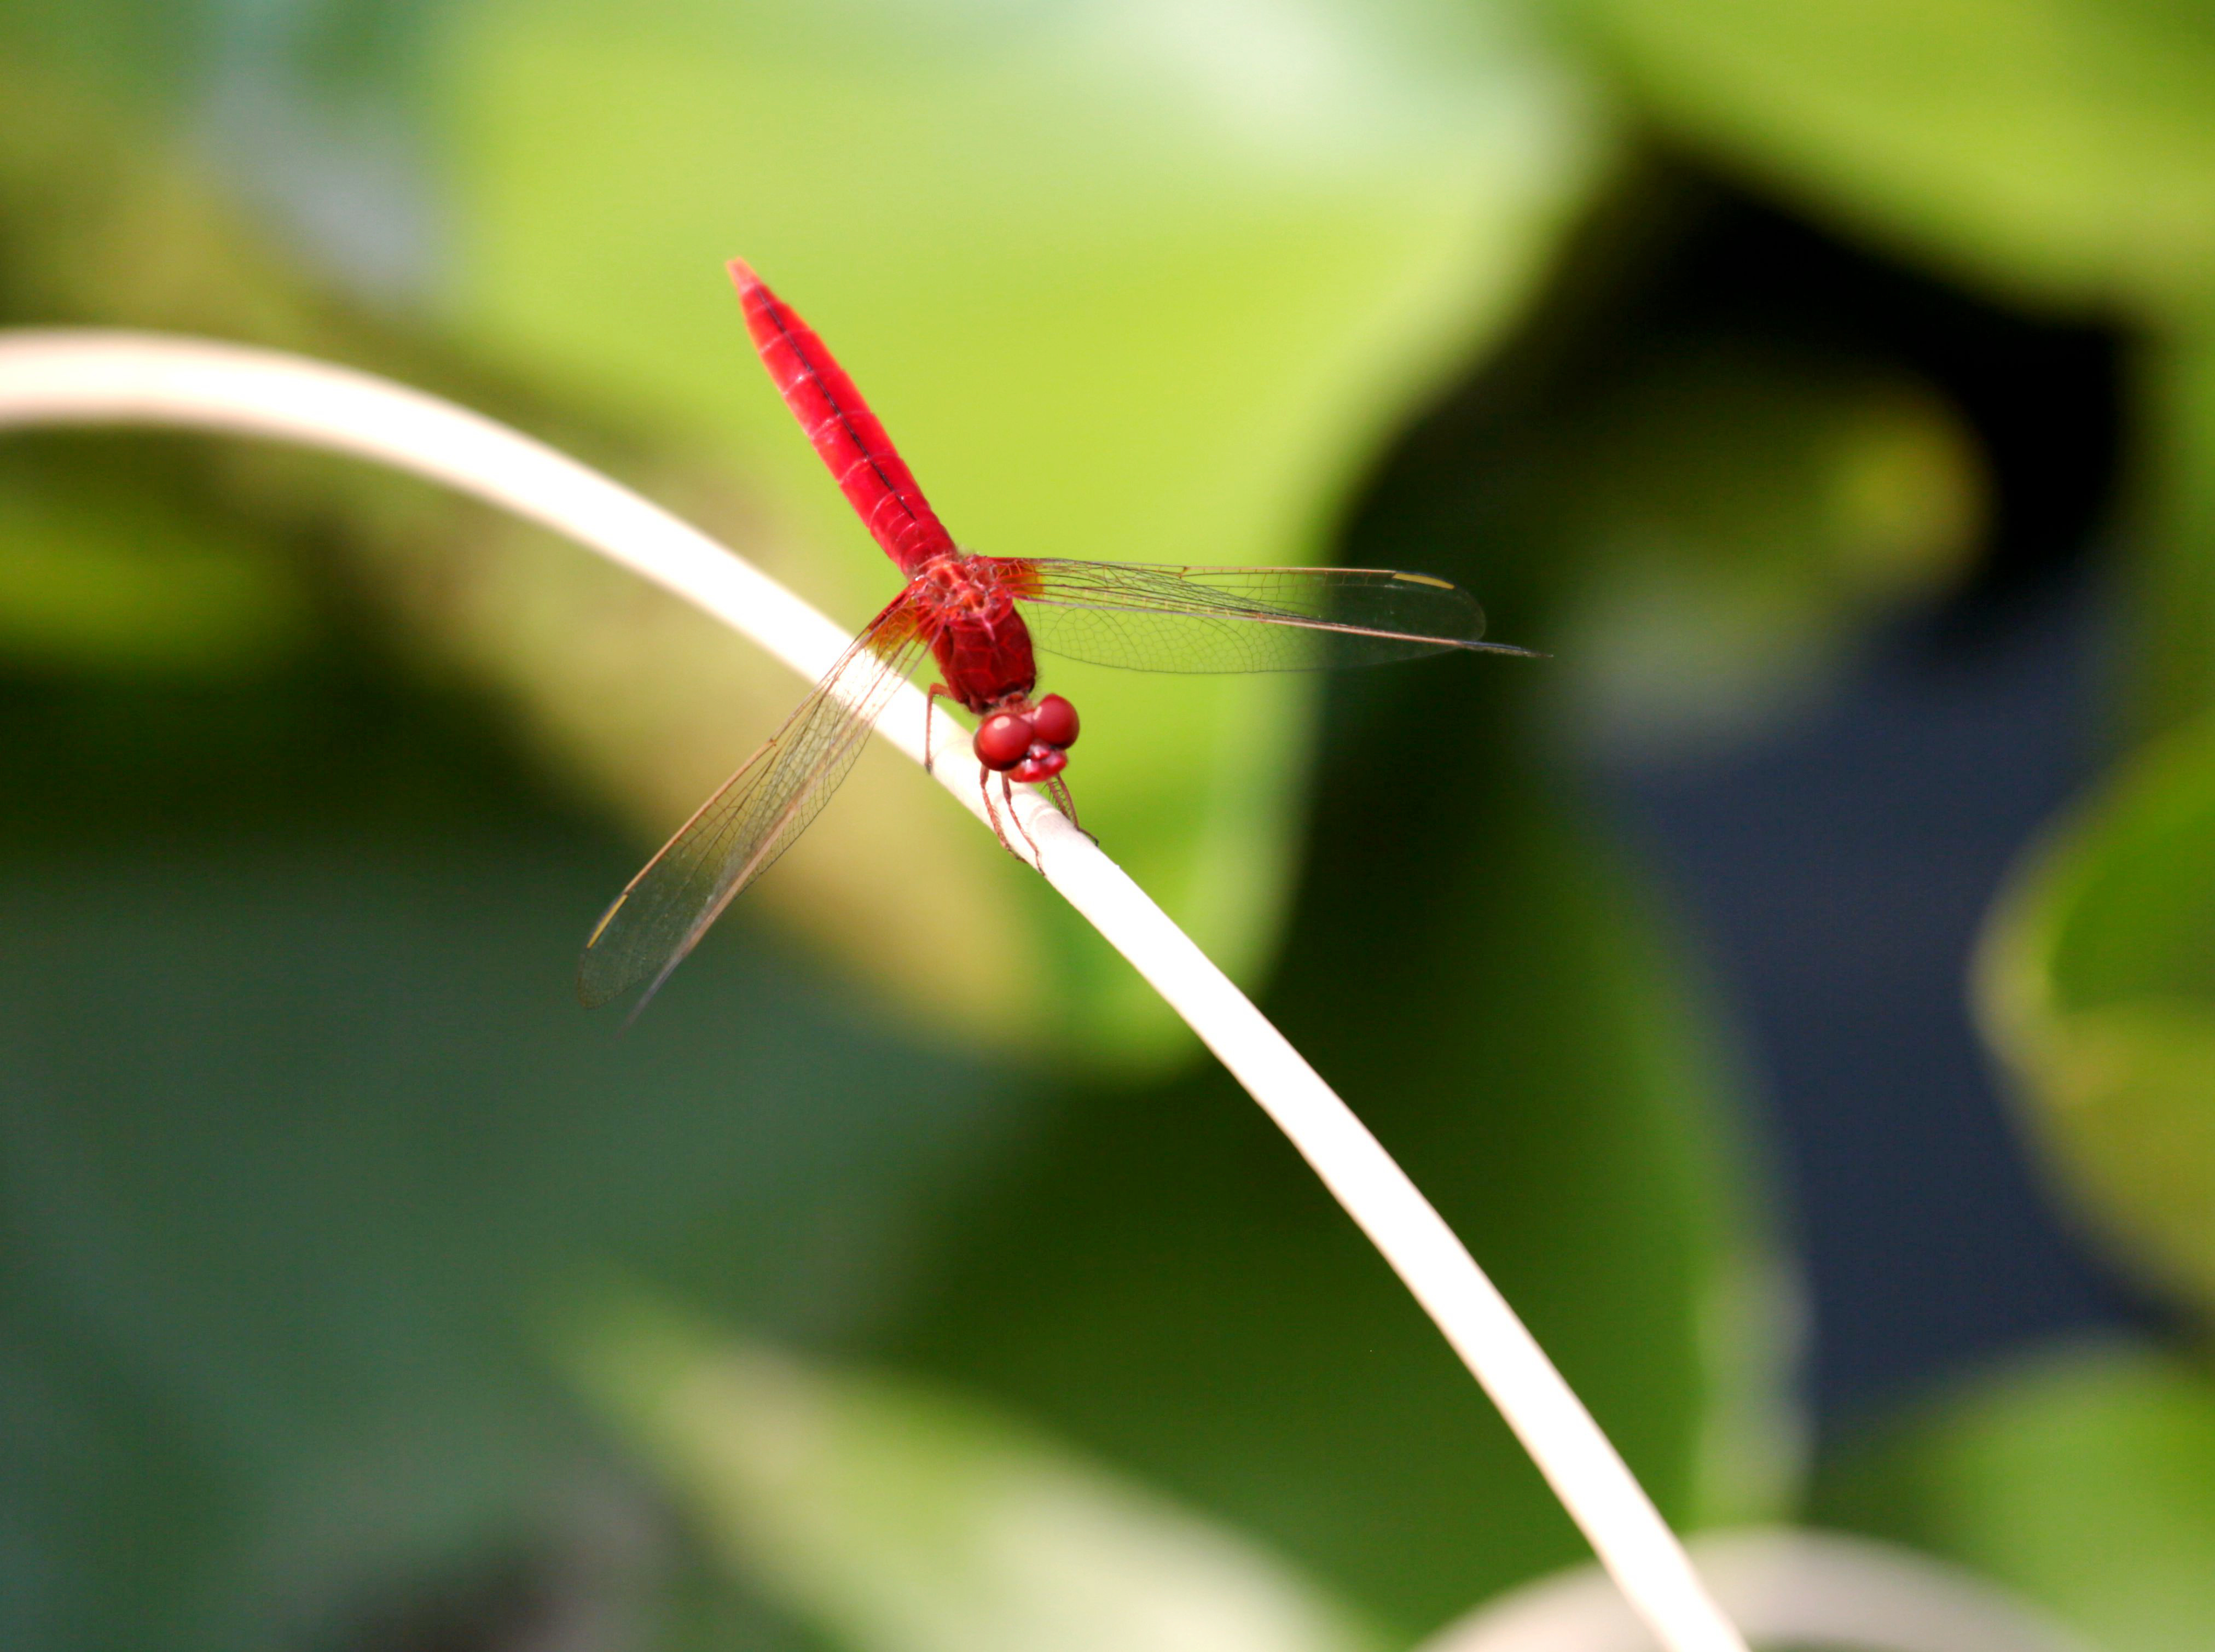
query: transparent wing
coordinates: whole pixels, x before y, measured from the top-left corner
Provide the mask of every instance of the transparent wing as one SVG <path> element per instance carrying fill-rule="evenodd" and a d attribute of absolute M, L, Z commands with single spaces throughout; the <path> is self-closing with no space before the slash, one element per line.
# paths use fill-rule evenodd
<path fill-rule="evenodd" d="M 580 961 L 577 992 L 587 1006 L 606 1003 L 650 977 L 642 1006 L 738 893 L 776 860 L 816 817 L 849 772 L 874 724 L 926 647 L 910 597 L 905 594 L 868 627 L 780 728 L 700 809 L 629 884 L 596 927 Z"/>
<path fill-rule="evenodd" d="M 1384 570 L 1218 567 L 991 558 L 1007 566 L 1001 582 L 1017 597 L 1036 646 L 1062 657 L 1109 666 L 1168 672 L 1201 673 L 1294 670 L 1393 662 L 1456 649 L 1526 653 L 1531 651 L 1482 640 L 1485 617 L 1475 599 L 1457 585 L 1426 576 Z"/>

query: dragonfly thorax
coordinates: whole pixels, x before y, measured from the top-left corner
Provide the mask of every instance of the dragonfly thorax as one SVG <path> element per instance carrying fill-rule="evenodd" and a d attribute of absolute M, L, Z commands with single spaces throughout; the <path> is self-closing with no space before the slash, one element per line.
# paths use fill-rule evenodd
<path fill-rule="evenodd" d="M 942 585 L 920 580 L 919 620 L 928 634 L 948 691 L 966 708 L 981 716 L 1029 698 L 1038 674 L 1029 632 L 1009 593 L 988 582 L 956 579 Z"/>

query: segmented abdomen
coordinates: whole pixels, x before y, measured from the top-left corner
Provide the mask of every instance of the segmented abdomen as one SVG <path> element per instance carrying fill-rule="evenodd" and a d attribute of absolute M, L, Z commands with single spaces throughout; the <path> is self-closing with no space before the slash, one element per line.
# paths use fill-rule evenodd
<path fill-rule="evenodd" d="M 904 572 L 912 575 L 930 557 L 952 550 L 953 541 L 921 493 L 881 425 L 817 335 L 740 260 L 733 260 L 729 269 L 739 291 L 749 330 L 777 389 L 872 535 Z"/>

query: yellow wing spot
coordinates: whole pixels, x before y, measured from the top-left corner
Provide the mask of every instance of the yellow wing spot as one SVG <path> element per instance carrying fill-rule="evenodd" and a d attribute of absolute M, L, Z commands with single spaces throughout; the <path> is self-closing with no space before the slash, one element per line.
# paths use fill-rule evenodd
<path fill-rule="evenodd" d="M 1391 576 L 1396 580 L 1436 588 L 1451 590 L 1455 588 L 1451 581 L 1420 574 L 1396 572 Z"/>

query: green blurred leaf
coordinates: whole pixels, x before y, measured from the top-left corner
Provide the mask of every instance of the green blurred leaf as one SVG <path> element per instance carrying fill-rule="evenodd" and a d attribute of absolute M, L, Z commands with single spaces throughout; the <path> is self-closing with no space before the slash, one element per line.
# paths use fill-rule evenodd
<path fill-rule="evenodd" d="M 2204 6 L 2148 0 L 1828 0 L 1781 6 L 1756 0 L 1555 0 L 1671 131 L 1865 233 L 1883 236 L 2003 292 L 2052 302 L 2127 305 L 2157 315 L 2199 301 L 2215 265 L 2215 14 Z"/>
<path fill-rule="evenodd" d="M 255 672 L 301 647 L 310 630 L 309 605 L 298 573 L 259 546 L 210 529 L 199 499 L 181 494 L 169 468 L 148 462 L 144 450 L 110 442 L 95 448 L 18 443 L 0 452 L 0 656 L 37 669 L 138 670 L 200 676 Z"/>
<path fill-rule="evenodd" d="M 2056 1169 L 2095 1220 L 2144 1271 L 2207 1310 L 2215 1309 L 2215 722 L 2206 720 L 2137 756 L 2029 863 L 1991 921 L 1979 976 L 1984 1030 L 2009 1067 Z"/>
<path fill-rule="evenodd" d="M 0 786 L 8 795 L 0 893 L 18 938 L 0 960 L 0 1162 L 5 1175 L 0 1296 L 0 1643 L 33 1652 L 123 1646 L 243 1649 L 396 1643 L 363 1634 L 390 1601 L 435 1601 L 449 1580 L 519 1569 L 560 1600 L 598 1590 L 632 1540 L 592 1435 L 519 1315 L 592 1259 L 674 1275 L 784 1331 L 853 1336 L 888 1315 L 937 1212 L 1001 1139 L 1015 1108 L 1004 1078 L 850 1015 L 835 988 L 738 923 L 702 952 L 696 990 L 667 996 L 630 1038 L 576 1010 L 568 980 L 578 930 L 629 857 L 550 809 L 486 708 L 401 692 L 325 650 L 249 681 L 122 677 L 61 685 L 0 676 Z"/>
<path fill-rule="evenodd" d="M 1600 138 L 1575 85 L 1497 14 L 1413 0 L 1387 8 L 1269 4 L 1230 11 L 1092 4 L 1043 9 L 856 0 L 816 9 L 564 0 L 473 7 L 447 50 L 459 253 L 449 316 L 521 370 L 704 450 L 736 453 L 780 513 L 739 543 L 856 623 L 893 590 L 891 572 L 868 543 L 752 359 L 720 266 L 741 251 L 825 333 L 884 415 L 956 534 L 987 551 L 1143 560 L 1230 562 L 1307 560 L 1386 431 L 1513 317 L 1592 174 Z M 1292 862 L 1310 688 L 1298 682 L 1146 677 L 1052 664 L 1051 681 L 1086 707 L 1086 749 L 1075 784 L 1088 822 L 1219 960 L 1249 971 L 1267 954 Z M 978 912 L 963 927 L 986 955 L 1036 958 L 1039 968 L 997 977 L 997 1027 L 1046 1027 L 1070 1045 L 1157 1046 L 1172 1029 L 1157 1000 L 1040 890 L 1016 913 Z M 916 906 L 916 866 L 965 890 L 1001 870 L 993 845 L 942 808 L 905 820 L 906 854 L 854 859 L 840 870 L 887 930 L 933 928 Z M 789 695 L 730 718 L 733 763 Z M 855 945 L 849 921 L 816 921 L 831 945 Z"/>
<path fill-rule="evenodd" d="M 2065 1354 L 1979 1382 L 1828 1466 L 1814 1508 L 1822 1521 L 1900 1541 L 1958 1561 L 2046 1606 L 2103 1652 L 2201 1652 L 2215 1618 L 2215 1388 L 2204 1372 L 2151 1354 L 2114 1348 Z"/>
<path fill-rule="evenodd" d="M 2126 564 L 2126 612 L 2138 642 L 2123 661 L 2134 725 L 2141 732 L 2158 732 L 2215 709 L 2215 286 L 2200 308 L 2145 341 L 2140 383 L 2144 462 Z"/>
<path fill-rule="evenodd" d="M 588 1385 L 741 1570 L 856 1652 L 1362 1652 L 1380 1643 L 1343 1608 L 1251 1545 L 981 1405 L 915 1383 L 831 1373 L 685 1323 L 633 1299 L 580 1320 L 576 1355 Z"/>

